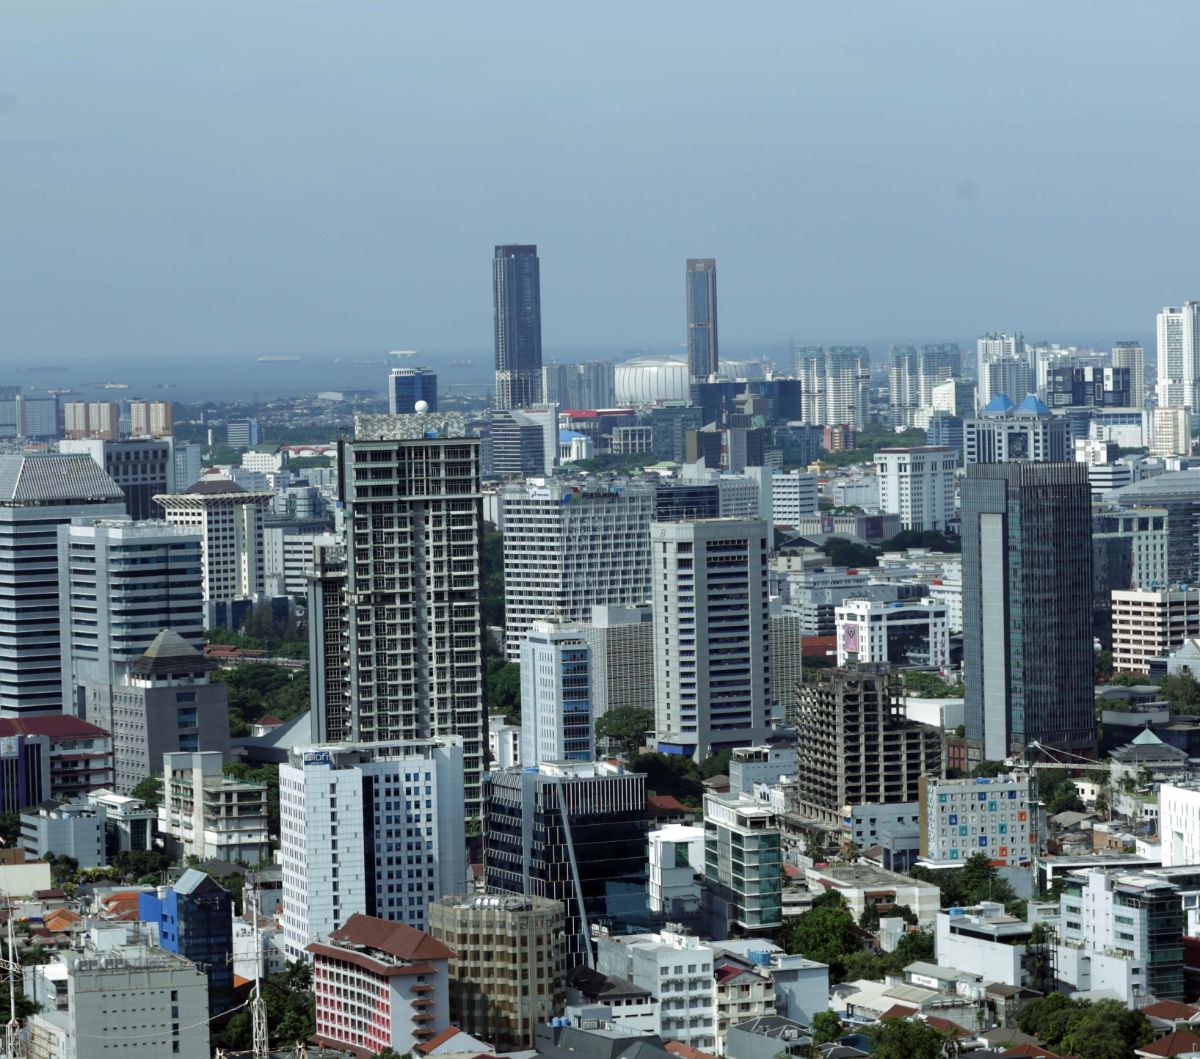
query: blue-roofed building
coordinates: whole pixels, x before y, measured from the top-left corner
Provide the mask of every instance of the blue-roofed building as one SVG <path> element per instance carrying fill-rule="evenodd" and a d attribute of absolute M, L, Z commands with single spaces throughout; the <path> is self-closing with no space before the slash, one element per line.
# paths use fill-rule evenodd
<path fill-rule="evenodd" d="M 139 920 L 158 927 L 160 947 L 191 960 L 208 976 L 210 1017 L 218 1015 L 231 1008 L 233 999 L 232 928 L 232 896 L 208 875 L 195 869 L 187 869 L 172 887 L 162 887 L 155 893 L 144 893 L 139 896 Z"/>
<path fill-rule="evenodd" d="M 995 394 L 977 417 L 965 420 L 963 427 L 964 464 L 1019 462 L 1068 462 L 1071 458 L 1071 423 L 1063 415 L 1055 415 L 1035 394 L 1028 394 L 1017 405 L 1005 394 Z"/>
<path fill-rule="evenodd" d="M 1014 402 L 1007 396 L 1003 394 L 998 394 L 993 397 L 981 411 L 982 415 L 997 414 L 1005 414 L 1014 408 Z"/>

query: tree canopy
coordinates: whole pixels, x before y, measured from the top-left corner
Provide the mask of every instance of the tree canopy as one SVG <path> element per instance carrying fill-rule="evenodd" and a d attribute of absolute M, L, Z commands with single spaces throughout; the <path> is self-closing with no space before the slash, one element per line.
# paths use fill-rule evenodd
<path fill-rule="evenodd" d="M 310 709 L 310 688 L 307 668 L 297 670 L 247 661 L 228 669 L 216 669 L 211 676 L 213 683 L 224 683 L 228 686 L 230 734 L 237 737 L 249 736 L 251 724 L 260 716 L 269 713 L 284 721 L 292 720 Z"/>
<path fill-rule="evenodd" d="M 670 795 L 694 807 L 699 806 L 703 795 L 700 771 L 691 758 L 683 755 L 668 755 L 657 752 L 649 752 L 636 755 L 627 764 L 629 771 L 645 774 L 647 790 L 660 795 Z"/>
<path fill-rule="evenodd" d="M 626 757 L 636 754 L 645 743 L 645 734 L 654 728 L 654 715 L 651 710 L 627 705 L 623 705 L 609 710 L 597 720 L 595 727 L 596 737 L 610 739 Z"/>
<path fill-rule="evenodd" d="M 494 656 L 488 659 L 485 670 L 485 688 L 489 716 L 498 716 L 503 715 L 508 723 L 520 723 L 521 689 L 520 668 L 517 663 L 506 662 L 501 656 Z"/>
<path fill-rule="evenodd" d="M 894 1018 L 889 1018 L 866 1028 L 866 1032 L 871 1044 L 872 1059 L 940 1059 L 948 1050 L 949 1038 L 927 1022 Z"/>
<path fill-rule="evenodd" d="M 263 997 L 267 1011 L 267 1022 L 272 1045 L 283 1047 L 292 1045 L 297 1041 L 306 1041 L 315 1031 L 315 999 L 311 989 L 311 969 L 301 961 L 289 961 L 285 972 L 268 978 L 263 984 Z M 252 1043 L 251 1015 L 248 1009 L 242 1009 L 231 1018 L 220 1037 L 222 1046 L 234 1049 L 249 1049 Z"/>
<path fill-rule="evenodd" d="M 1102 1000 L 1092 1003 L 1085 1000 L 1076 1000 L 1059 993 L 1052 993 L 1026 1005 L 1019 1014 L 1018 1025 L 1021 1031 L 1038 1037 L 1044 1047 L 1056 1053 L 1074 1055 L 1081 1059 L 1125 1059 L 1134 1050 L 1154 1038 L 1154 1030 L 1143 1012 L 1131 1010 L 1117 1000 Z"/>
<path fill-rule="evenodd" d="M 820 549 L 830 560 L 832 565 L 854 568 L 874 567 L 878 565 L 878 553 L 868 545 L 856 543 L 846 538 L 833 536 L 826 539 Z"/>

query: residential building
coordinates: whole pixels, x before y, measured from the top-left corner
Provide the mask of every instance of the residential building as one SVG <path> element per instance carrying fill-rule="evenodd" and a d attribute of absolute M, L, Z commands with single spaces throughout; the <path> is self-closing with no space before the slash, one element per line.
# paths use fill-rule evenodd
<path fill-rule="evenodd" d="M 704 881 L 705 914 L 713 936 L 745 935 L 771 931 L 782 925 L 782 867 L 779 823 L 775 811 L 746 793 L 704 795 L 705 860 Z"/>
<path fill-rule="evenodd" d="M 500 494 L 504 532 L 504 566 L 506 655 L 511 662 L 520 660 L 520 641 L 534 621 L 552 616 L 567 623 L 588 620 L 593 605 L 639 605 L 649 596 L 651 575 L 650 526 L 656 501 L 655 487 L 647 483 L 631 482 L 537 480 L 505 486 Z"/>
<path fill-rule="evenodd" d="M 1070 459 L 1070 428 L 1066 418 L 1053 416 L 1043 402 L 1032 394 L 1015 405 L 1002 393 L 983 406 L 978 417 L 964 420 L 964 461 L 965 465 L 1022 461 L 1045 462 L 1061 462 Z"/>
<path fill-rule="evenodd" d="M 390 1049 L 398 1053 L 412 1053 L 450 1027 L 448 963 L 456 953 L 429 934 L 407 925 L 356 913 L 326 939 L 307 946 L 313 967 L 313 992 L 315 996 L 316 1037 L 328 1044 L 368 1055 Z"/>
<path fill-rule="evenodd" d="M 397 367 L 390 370 L 387 386 L 389 413 L 393 415 L 438 411 L 438 375 L 430 369 L 422 367 Z M 417 408 L 418 402 L 424 402 L 424 408 Z"/>
<path fill-rule="evenodd" d="M 697 938 L 667 928 L 657 934 L 635 934 L 623 936 L 601 936 L 598 940 L 597 969 L 600 973 L 624 979 L 652 992 L 659 1002 L 659 1024 L 655 1031 L 663 1038 L 710 1053 L 717 1049 L 716 986 L 714 976 L 714 949 Z"/>
<path fill-rule="evenodd" d="M 868 600 L 849 600 L 836 608 L 837 642 L 837 663 L 840 667 L 850 661 L 873 663 L 890 663 L 900 668 L 911 667 L 944 671 L 950 664 L 949 619 L 946 606 L 926 598 L 920 601 L 902 602 L 875 602 Z"/>
<path fill-rule="evenodd" d="M 689 374 L 693 380 L 702 380 L 717 374 L 719 362 L 718 344 L 716 266 L 715 259 L 687 259 L 685 278 L 686 282 L 687 322 L 686 335 L 688 356 Z"/>
<path fill-rule="evenodd" d="M 797 731 L 797 798 L 805 813 L 839 826 L 846 814 L 847 805 L 909 803 L 918 801 L 921 775 L 942 773 L 940 730 L 907 719 L 899 694 L 899 680 L 887 666 L 862 663 L 841 668 L 817 670 L 800 687 L 791 720 Z"/>
<path fill-rule="evenodd" d="M 31 859 L 41 859 L 49 855 L 74 858 L 82 869 L 105 867 L 106 863 L 105 810 L 87 803 L 62 804 L 49 800 L 20 814 L 20 845 Z"/>
<path fill-rule="evenodd" d="M 1014 753 L 1021 756 L 1034 741 L 1079 755 L 1094 752 L 1096 736 L 1093 687 L 1091 504 L 1085 466 L 1077 463 L 1021 463 L 969 465 L 962 489 L 964 664 L 967 738 L 983 741 L 985 759 L 1000 760 Z"/>
<path fill-rule="evenodd" d="M 758 960 L 719 950 L 714 960 L 714 976 L 716 988 L 718 1053 L 733 1059 L 749 1059 L 757 1054 L 753 1045 L 759 1039 L 755 1028 L 762 1029 L 777 1019 L 775 990 L 770 973 Z M 778 1052 L 766 1052 L 762 1059 L 774 1059 Z M 752 1040 L 738 1042 L 739 1032 Z M 748 1051 L 739 1051 L 739 1043 L 750 1046 Z M 768 1038 L 774 1040 L 778 1048 L 778 1038 Z M 807 1032 L 796 1036 L 808 1037 Z M 781 1021 L 792 1025 L 787 1019 Z"/>
<path fill-rule="evenodd" d="M 1193 411 L 1185 406 L 1160 406 L 1153 409 L 1151 425 L 1150 454 L 1156 456 L 1188 456 L 1192 450 L 1192 435 L 1191 426 Z"/>
<path fill-rule="evenodd" d="M 1200 411 L 1200 401 L 1197 397 L 1197 383 L 1200 379 L 1200 302 L 1187 301 L 1180 307 L 1166 307 L 1157 316 L 1157 406 L 1162 407 L 1185 407 L 1193 412 Z"/>
<path fill-rule="evenodd" d="M 1037 849 L 1037 812 L 1030 807 L 1029 775 L 1024 772 L 990 778 L 942 779 L 935 776 L 922 777 L 920 784 L 920 850 L 923 860 L 953 866 L 980 852 L 986 853 L 994 866 L 1029 869 Z"/>
<path fill-rule="evenodd" d="M 870 378 L 869 352 L 862 346 L 834 346 L 827 349 L 820 347 L 805 347 L 797 351 L 797 374 L 803 381 L 803 419 L 807 423 L 829 427 L 834 432 L 825 445 L 826 450 L 854 447 L 853 432 L 865 426 Z"/>
<path fill-rule="evenodd" d="M 162 507 L 167 521 L 199 533 L 201 544 L 205 627 L 238 628 L 249 609 L 265 597 L 262 518 L 274 495 L 269 492 L 250 492 L 228 478 L 202 478 L 180 493 L 156 495 L 153 500 Z"/>
<path fill-rule="evenodd" d="M 0 713 L 10 717 L 28 713 L 59 713 L 63 705 L 63 662 L 60 625 L 58 527 L 77 518 L 114 518 L 124 516 L 124 502 L 120 489 L 89 456 L 74 454 L 0 455 Z"/>
<path fill-rule="evenodd" d="M 959 457 L 956 451 L 948 447 L 925 446 L 911 449 L 884 448 L 876 452 L 875 460 L 880 492 L 880 508 L 885 512 L 898 514 L 904 530 L 947 530 L 955 517 L 955 478 Z"/>
<path fill-rule="evenodd" d="M 559 408 L 573 410 L 591 410 L 615 408 L 619 406 L 615 388 L 616 364 L 606 361 L 592 361 L 580 363 L 564 364 L 553 363 L 544 365 L 542 369 L 543 400 L 557 404 Z"/>
<path fill-rule="evenodd" d="M 424 930 L 429 901 L 464 891 L 466 884 L 463 744 L 461 737 L 449 735 L 418 740 L 317 746 L 293 751 L 288 764 L 280 765 L 280 859 L 283 870 L 283 931 L 288 958 L 300 958 L 310 942 L 323 938 L 353 915 L 378 916 Z"/>
<path fill-rule="evenodd" d="M 652 601 L 654 610 L 656 713 L 659 749 L 686 754 L 701 760 L 717 750 L 760 742 L 767 733 L 771 698 L 766 524 L 758 520 L 716 519 L 677 523 L 654 523 L 651 529 L 653 553 Z"/>
<path fill-rule="evenodd" d="M 535 245 L 497 245 L 495 249 L 493 269 L 494 321 L 496 386 L 495 408 L 504 410 L 538 404 L 543 400 L 541 385 L 542 349 L 540 296 L 540 264 Z"/>
<path fill-rule="evenodd" d="M 889 403 L 893 425 L 897 427 L 909 427 L 917 425 L 915 419 L 920 410 L 931 405 L 934 388 L 956 377 L 961 369 L 961 351 L 956 343 L 944 344 L 929 344 L 918 347 L 911 345 L 892 345 L 890 351 L 889 384 Z"/>
<path fill-rule="evenodd" d="M 981 336 L 977 341 L 977 356 L 978 404 L 983 408 L 998 394 L 1016 394 L 1019 398 L 1035 391 L 1036 379 L 1022 333 L 992 333 Z"/>
<path fill-rule="evenodd" d="M 87 802 L 104 810 L 107 848 L 112 856 L 125 852 L 138 852 L 153 849 L 157 821 L 157 809 L 146 807 L 142 800 L 128 796 L 123 796 L 105 787 L 87 793 Z"/>
<path fill-rule="evenodd" d="M 210 674 L 219 666 L 172 630 L 164 629 L 129 666 L 117 684 L 83 688 L 87 713 L 112 735 L 112 784 L 118 793 L 128 794 L 144 779 L 159 772 L 165 754 L 207 752 L 216 753 L 222 762 L 230 757 L 227 683 L 210 681 Z"/>
<path fill-rule="evenodd" d="M 971 380 L 955 377 L 932 386 L 929 405 L 932 412 L 943 412 L 961 419 L 973 416 L 976 411 L 976 384 Z"/>
<path fill-rule="evenodd" d="M 179 1056 L 183 1059 L 210 1059 L 208 977 L 190 960 L 161 948 L 127 943 L 125 927 L 92 928 L 86 948 L 56 952 L 47 963 L 29 966 L 24 976 L 25 996 L 40 1008 L 27 1019 L 29 1055 L 68 1059 L 98 1059 L 112 1051 L 128 1059 L 162 1059 L 166 1056 Z"/>
<path fill-rule="evenodd" d="M 267 811 L 267 791 L 266 786 L 226 777 L 223 772 L 222 755 L 216 752 L 168 753 L 163 756 L 163 795 L 159 810 L 159 830 L 173 842 L 180 852 L 179 860 L 194 855 L 201 860 L 218 859 L 255 866 L 270 857 Z"/>
<path fill-rule="evenodd" d="M 131 521 L 127 519 L 94 519 L 59 526 L 60 614 L 65 709 L 83 718 L 103 710 L 108 688 L 123 681 L 134 662 L 162 630 L 168 628 L 198 648 L 203 645 L 204 628 L 202 550 L 199 532 L 160 521 Z"/>
<path fill-rule="evenodd" d="M 130 435 L 134 437 L 173 437 L 173 404 L 167 401 L 149 401 L 136 399 L 129 402 L 130 428 Z M 184 485 L 191 483 L 180 483 Z"/>
<path fill-rule="evenodd" d="M 0 753 L 0 760 L 5 766 L 11 761 L 22 775 L 18 778 L 6 775 L 2 788 L 9 794 L 38 792 L 39 796 L 10 806 L 13 810 L 37 804 L 48 798 L 72 801 L 111 783 L 113 776 L 113 746 L 109 731 L 81 719 L 64 715 L 0 717 L 0 738 L 8 747 Z"/>
<path fill-rule="evenodd" d="M 1035 959 L 1036 951 L 1032 941 L 1033 929 L 1030 924 L 1007 914 L 1003 905 L 995 902 L 983 902 L 975 906 L 938 909 L 935 919 L 935 952 L 937 965 L 979 976 L 985 982 L 993 982 L 1015 987 L 1038 985 Z"/>
<path fill-rule="evenodd" d="M 89 455 L 112 479 L 123 493 L 127 515 L 136 520 L 155 519 L 160 512 L 153 499 L 158 495 L 175 492 L 174 440 L 145 437 L 120 440 L 115 436 L 110 439 L 65 440 L 59 443 L 59 452 Z"/>
<path fill-rule="evenodd" d="M 791 610 L 786 610 L 779 599 L 772 596 L 769 607 L 770 685 L 771 717 L 773 721 L 781 721 L 795 697 L 795 690 L 802 678 L 803 664 L 803 641 L 806 631 L 802 616 Z"/>
<path fill-rule="evenodd" d="M 1200 590 L 1179 586 L 1174 588 L 1115 590 L 1111 593 L 1112 643 L 1113 667 L 1115 673 L 1148 674 L 1153 660 L 1161 658 L 1182 645 L 1186 640 L 1200 635 Z"/>
<path fill-rule="evenodd" d="M 794 526 L 802 515 L 815 514 L 818 509 L 817 474 L 805 471 L 793 470 L 786 473 L 776 472 L 769 477 L 770 497 L 770 520 L 774 525 Z"/>
<path fill-rule="evenodd" d="M 1123 368 L 1128 370 L 1130 378 L 1130 406 L 1139 409 L 1144 408 L 1146 403 L 1145 386 L 1145 366 L 1144 349 L 1139 343 L 1128 341 L 1115 343 L 1111 350 L 1111 363 L 1114 368 Z"/>
<path fill-rule="evenodd" d="M 501 894 L 488 896 L 445 897 L 431 903 L 429 911 L 429 934 L 453 952 L 448 965 L 450 1023 L 463 1031 L 488 1042 L 502 1052 L 533 1048 L 536 1025 L 549 1022 L 564 1005 L 564 944 L 565 916 L 562 902 L 537 897 Z"/>
<path fill-rule="evenodd" d="M 522 642 L 520 667 L 522 726 L 521 762 L 531 767 L 545 761 L 591 761 L 594 757 L 593 718 L 591 704 L 591 650 L 575 626 L 535 620 Z"/>
<path fill-rule="evenodd" d="M 494 771 L 485 777 L 484 875 L 487 892 L 529 895 L 563 902 L 566 912 L 565 953 L 567 967 L 588 960 L 592 923 L 644 921 L 646 902 L 646 836 L 648 828 L 645 776 L 600 763 L 544 763 L 534 768 Z"/>
<path fill-rule="evenodd" d="M 60 410 L 57 396 L 38 398 L 17 393 L 15 397 L 15 420 L 16 436 L 22 440 L 33 441 L 49 441 L 60 437 Z"/>
<path fill-rule="evenodd" d="M 418 742 L 455 734 L 462 737 L 466 816 L 480 815 L 479 789 L 485 745 L 479 588 L 482 527 L 479 440 L 466 437 L 463 418 L 446 413 L 436 417 L 436 437 L 426 416 L 357 416 L 355 439 L 338 443 L 347 558 L 323 548 L 310 600 L 312 654 L 314 662 L 313 742 Z"/>
<path fill-rule="evenodd" d="M 611 709 L 623 706 L 654 710 L 654 645 L 652 608 L 647 604 L 633 606 L 616 604 L 592 606 L 589 619 L 578 623 L 579 634 L 589 647 L 591 654 L 591 686 L 593 719 L 598 720 Z"/>
<path fill-rule="evenodd" d="M 659 1024 L 660 1004 L 652 992 L 620 977 L 601 974 L 586 964 L 580 964 L 567 975 L 565 1018 L 573 1025 L 585 1025 L 583 1020 L 594 1016 L 598 1007 L 608 1010 L 607 1024 L 613 1028 L 629 1031 L 631 1039 L 636 1040 L 635 1034 L 653 1034 Z"/>
<path fill-rule="evenodd" d="M 159 886 L 155 892 L 140 894 L 138 900 L 138 919 L 156 928 L 159 947 L 185 957 L 206 974 L 208 981 L 208 1006 L 210 1016 L 216 1017 L 233 1007 L 234 973 L 231 958 L 233 951 L 233 902 L 230 893 L 208 875 L 189 867 L 172 886 Z"/>
<path fill-rule="evenodd" d="M 1132 871 L 1092 869 L 1068 873 L 1061 894 L 1055 963 L 1058 979 L 1074 990 L 1111 990 L 1124 1004 L 1133 1006 L 1152 997 L 1158 1000 L 1183 1000 L 1184 994 L 1183 940 L 1186 922 L 1180 888 L 1160 876 Z"/>
<path fill-rule="evenodd" d="M 68 439 L 78 438 L 117 439 L 120 435 L 120 406 L 114 402 L 99 402 L 69 401 L 63 404 L 64 428 L 64 437 Z"/>
<path fill-rule="evenodd" d="M 649 833 L 649 906 L 651 913 L 664 916 L 668 922 L 699 921 L 701 894 L 700 881 L 705 873 L 705 827 L 681 824 L 672 824 Z"/>

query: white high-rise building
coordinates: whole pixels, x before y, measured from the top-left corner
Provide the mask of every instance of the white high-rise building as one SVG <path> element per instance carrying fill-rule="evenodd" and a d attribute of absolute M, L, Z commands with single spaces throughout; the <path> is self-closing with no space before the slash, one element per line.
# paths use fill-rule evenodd
<path fill-rule="evenodd" d="M 456 735 L 422 740 L 340 744 L 293 750 L 289 763 L 280 766 L 280 858 L 283 874 L 283 927 L 286 952 L 290 959 L 306 958 L 307 945 L 328 935 L 357 912 L 425 929 L 428 903 L 443 896 L 464 893 L 467 885 L 465 818 L 463 807 L 463 741 Z"/>
<path fill-rule="evenodd" d="M 977 363 L 978 407 L 982 410 L 995 396 L 1003 394 L 1015 402 L 1019 402 L 1028 394 L 1034 392 L 1036 377 L 1022 333 L 994 333 L 980 336 L 977 342 Z"/>
<path fill-rule="evenodd" d="M 816 473 L 794 470 L 787 473 L 775 473 L 769 477 L 771 522 L 776 525 L 795 526 L 802 515 L 815 514 L 818 509 L 818 482 Z"/>
<path fill-rule="evenodd" d="M 1125 368 L 1129 370 L 1130 384 L 1130 407 L 1140 409 L 1145 408 L 1145 364 L 1144 349 L 1140 343 L 1129 341 L 1115 343 L 1111 350 L 1111 366 L 1116 369 Z"/>
<path fill-rule="evenodd" d="M 195 530 L 200 534 L 203 559 L 203 581 L 206 627 L 238 627 L 238 604 L 243 609 L 263 600 L 265 594 L 262 516 L 274 496 L 269 492 L 250 492 L 230 479 L 213 477 L 200 479 L 181 493 L 155 495 L 153 499 L 164 511 L 166 521 Z"/>
<path fill-rule="evenodd" d="M 1157 404 L 1161 407 L 1185 407 L 1194 412 L 1200 412 L 1200 402 L 1197 398 L 1197 384 L 1200 373 L 1200 302 L 1187 301 L 1180 307 L 1165 307 L 1157 316 Z"/>
<path fill-rule="evenodd" d="M 1180 406 L 1160 406 L 1153 409 L 1152 418 L 1150 453 L 1156 456 L 1172 456 L 1189 455 L 1192 447 L 1191 432 L 1192 413 L 1188 408 Z"/>
<path fill-rule="evenodd" d="M 118 485 L 87 455 L 41 454 L 37 455 L 0 455 L 0 714 L 10 717 L 26 713 L 60 713 L 63 705 L 62 652 L 60 621 L 58 527 L 76 518 L 124 518 L 126 502 Z"/>
<path fill-rule="evenodd" d="M 935 411 L 944 411 L 960 417 L 969 417 L 974 415 L 976 410 L 976 384 L 968 379 L 952 378 L 935 385 L 931 391 L 930 407 Z"/>
<path fill-rule="evenodd" d="M 592 761 L 594 756 L 590 669 L 590 650 L 577 627 L 545 621 L 535 621 L 521 643 L 521 763 L 527 767 L 555 761 Z"/>
<path fill-rule="evenodd" d="M 803 379 L 802 402 L 805 422 L 816 425 L 849 425 L 861 430 L 865 422 L 870 380 L 869 354 L 865 346 L 837 346 L 826 349 L 819 347 L 805 347 L 797 352 L 797 374 Z"/>
<path fill-rule="evenodd" d="M 919 347 L 911 345 L 892 345 L 890 352 L 889 381 L 889 395 L 893 426 L 901 427 L 913 426 L 920 410 L 931 406 L 934 388 L 957 375 L 961 367 L 961 351 L 956 343 L 942 344 L 926 344 Z"/>
<path fill-rule="evenodd" d="M 767 559 L 768 525 L 760 520 L 718 518 L 675 523 L 656 523 L 652 526 L 656 725 L 659 749 L 690 754 L 700 761 L 716 750 L 761 742 L 767 734 L 770 703 L 769 601 Z"/>
<path fill-rule="evenodd" d="M 535 620 L 550 618 L 573 622 L 587 620 L 594 605 L 636 605 L 648 598 L 650 583 L 650 525 L 655 509 L 655 489 L 646 483 L 577 482 L 535 479 L 505 487 L 500 494 L 504 537 L 506 652 L 509 661 L 520 661 L 520 641 Z"/>
<path fill-rule="evenodd" d="M 885 448 L 876 453 L 875 460 L 880 492 L 880 510 L 900 515 L 903 529 L 946 531 L 955 514 L 955 477 L 958 466 L 958 451 L 949 447 L 926 446 L 907 449 Z"/>

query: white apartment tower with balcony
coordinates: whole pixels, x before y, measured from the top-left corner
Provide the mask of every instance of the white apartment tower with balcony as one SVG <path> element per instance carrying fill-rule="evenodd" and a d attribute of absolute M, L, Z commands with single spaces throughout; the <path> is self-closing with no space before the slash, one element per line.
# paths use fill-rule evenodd
<path fill-rule="evenodd" d="M 652 524 L 656 726 L 659 749 L 692 755 L 699 761 L 720 749 L 756 744 L 766 738 L 771 701 L 767 551 L 768 524 L 757 519 L 715 519 Z"/>
<path fill-rule="evenodd" d="M 1200 373 L 1200 301 L 1186 301 L 1179 307 L 1165 307 L 1157 316 L 1157 406 L 1162 407 L 1185 407 L 1193 413 L 1200 411 L 1200 403 L 1197 399 L 1197 384 Z"/>

